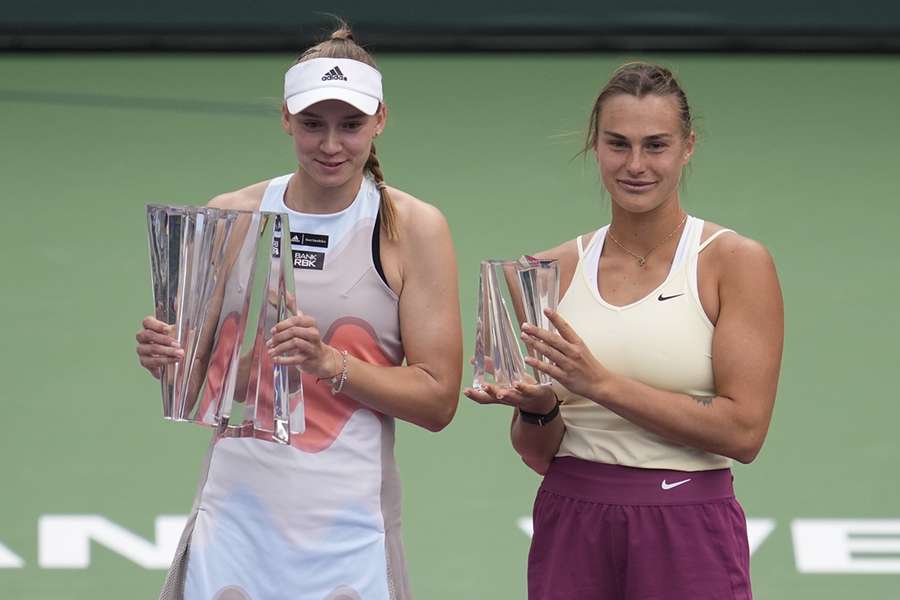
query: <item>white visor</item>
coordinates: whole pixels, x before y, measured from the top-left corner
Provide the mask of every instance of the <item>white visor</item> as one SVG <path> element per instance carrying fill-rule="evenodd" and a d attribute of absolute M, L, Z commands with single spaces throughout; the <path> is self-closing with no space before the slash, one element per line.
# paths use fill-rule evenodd
<path fill-rule="evenodd" d="M 378 70 L 360 61 L 340 58 L 316 58 L 299 63 L 290 68 L 285 75 L 284 101 L 290 114 L 295 114 L 318 102 L 326 100 L 338 100 L 348 103 L 368 115 L 374 115 L 383 99 L 381 75 Z"/>

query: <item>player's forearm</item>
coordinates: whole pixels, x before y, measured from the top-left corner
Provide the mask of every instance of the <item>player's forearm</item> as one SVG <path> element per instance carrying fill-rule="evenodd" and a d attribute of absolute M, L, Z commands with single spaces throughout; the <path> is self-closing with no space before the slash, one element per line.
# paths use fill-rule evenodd
<path fill-rule="evenodd" d="M 768 429 L 769 420 L 768 410 L 749 410 L 746 404 L 741 406 L 734 399 L 724 396 L 694 396 L 660 390 L 626 377 L 614 376 L 599 386 L 592 399 L 596 402 L 634 423 L 673 442 L 732 458 L 744 463 L 751 462 L 759 452 Z M 760 406 L 765 400 L 759 399 Z"/>
<path fill-rule="evenodd" d="M 539 473 L 543 474 L 558 451 L 565 429 L 562 418 L 558 416 L 552 421 L 543 426 L 524 422 L 519 416 L 517 409 L 513 415 L 511 430 L 511 439 L 513 447 L 527 465 Z"/>
<path fill-rule="evenodd" d="M 359 402 L 377 411 L 412 423 L 436 432 L 447 426 L 455 414 L 460 388 L 460 374 L 433 371 L 424 366 L 418 365 L 391 367 L 375 365 L 348 355 L 347 378 L 343 391 Z"/>

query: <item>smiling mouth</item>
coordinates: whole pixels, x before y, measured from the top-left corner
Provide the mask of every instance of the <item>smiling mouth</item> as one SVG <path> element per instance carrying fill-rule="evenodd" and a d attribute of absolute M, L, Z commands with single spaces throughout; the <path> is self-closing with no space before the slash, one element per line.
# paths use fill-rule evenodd
<path fill-rule="evenodd" d="M 618 180 L 619 184 L 629 188 L 636 189 L 647 189 L 651 187 L 657 183 L 654 181 L 645 181 L 623 180 Z"/>
<path fill-rule="evenodd" d="M 316 159 L 316 162 L 323 166 L 327 168 L 334 168 L 338 167 L 342 165 L 348 161 L 342 161 L 334 162 L 324 161 Z"/>

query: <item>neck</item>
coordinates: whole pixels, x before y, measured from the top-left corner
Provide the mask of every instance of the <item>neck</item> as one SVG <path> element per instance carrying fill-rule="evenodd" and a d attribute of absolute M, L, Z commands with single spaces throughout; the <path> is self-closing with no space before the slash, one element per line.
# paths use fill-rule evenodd
<path fill-rule="evenodd" d="M 289 209 L 299 212 L 313 214 L 328 214 L 340 212 L 351 205 L 359 192 L 364 176 L 362 172 L 351 178 L 344 184 L 334 187 L 323 187 L 318 184 L 300 168 L 290 180 L 285 196 L 285 204 Z"/>
<path fill-rule="evenodd" d="M 610 230 L 621 243 L 627 243 L 629 249 L 639 254 L 643 254 L 653 248 L 676 229 L 684 219 L 685 215 L 676 196 L 671 201 L 667 202 L 653 210 L 645 213 L 637 213 L 626 211 L 613 202 L 612 207 L 612 219 L 610 225 Z"/>

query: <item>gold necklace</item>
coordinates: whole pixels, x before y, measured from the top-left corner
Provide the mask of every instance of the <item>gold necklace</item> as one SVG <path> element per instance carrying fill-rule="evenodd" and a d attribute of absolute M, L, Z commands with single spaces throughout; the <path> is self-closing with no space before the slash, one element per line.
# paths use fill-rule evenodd
<path fill-rule="evenodd" d="M 672 231 L 659 242 L 648 250 L 645 255 L 641 256 L 629 250 L 613 236 L 611 229 L 607 230 L 607 234 L 613 242 L 628 254 L 637 259 L 639 267 L 644 267 L 647 258 L 653 250 L 659 247 L 671 238 L 685 223 L 688 215 L 686 213 L 684 217 L 681 221 Z"/>

